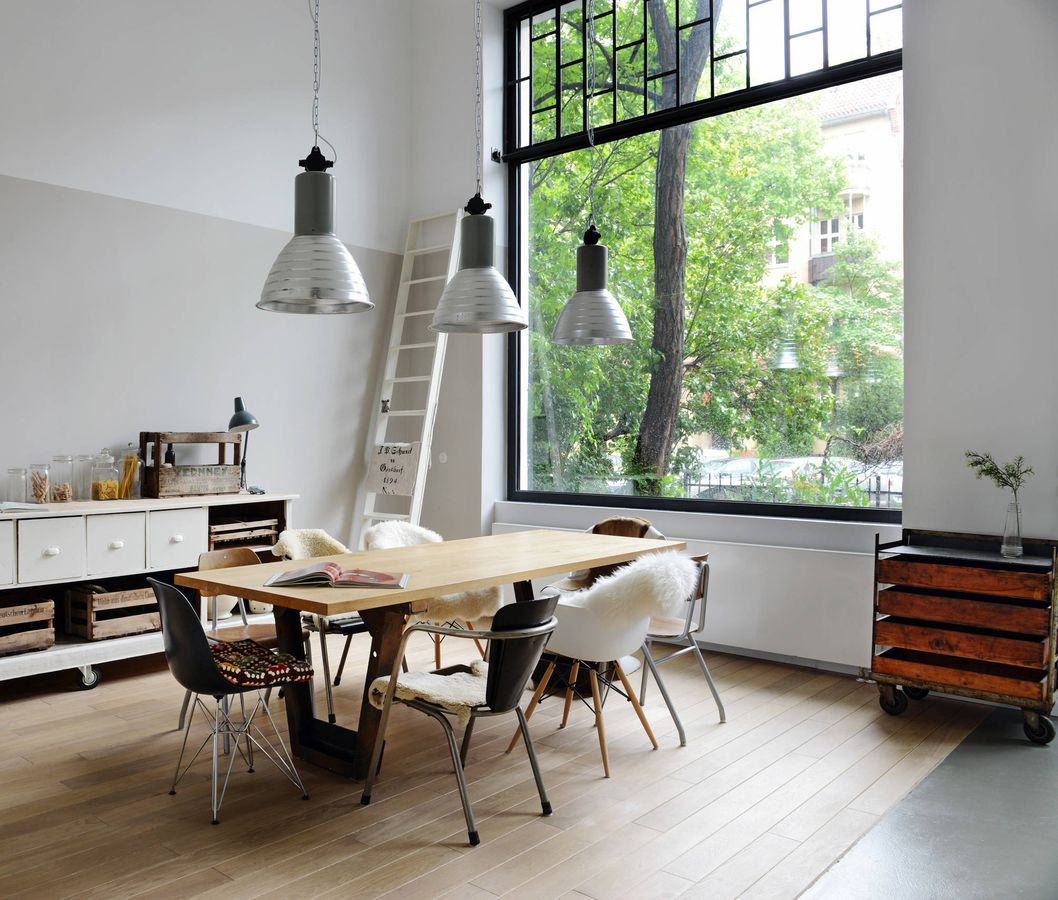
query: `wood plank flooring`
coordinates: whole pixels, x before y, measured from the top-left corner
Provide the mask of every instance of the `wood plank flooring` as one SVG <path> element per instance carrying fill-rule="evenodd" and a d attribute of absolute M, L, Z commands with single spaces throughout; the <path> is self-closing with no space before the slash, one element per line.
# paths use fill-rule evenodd
<path fill-rule="evenodd" d="M 578 704 L 566 729 L 558 730 L 562 702 L 546 699 L 530 722 L 555 814 L 543 819 L 523 747 L 503 754 L 515 724 L 510 717 L 480 721 L 466 770 L 483 844 L 470 849 L 442 734 L 432 719 L 407 709 L 395 709 L 381 778 L 369 807 L 359 806 L 360 786 L 301 763 L 299 769 L 313 798 L 306 803 L 271 765 L 260 761 L 254 775 L 235 769 L 217 828 L 209 824 L 208 760 L 199 760 L 172 797 L 167 794 L 181 739 L 175 725 L 182 694 L 159 657 L 107 665 L 101 686 L 89 692 L 74 691 L 74 672 L 0 684 L 0 895 L 6 897 L 306 898 L 310 897 L 489 898 L 785 898 L 796 897 L 956 746 L 986 715 L 987 707 L 929 697 L 897 719 L 880 712 L 875 688 L 841 676 L 714 653 L 708 658 L 728 710 L 728 723 L 721 725 L 702 675 L 687 656 L 661 667 L 689 735 L 684 749 L 653 685 L 645 709 L 661 746 L 653 752 L 630 705 L 613 695 L 605 708 L 612 777 L 604 780 L 590 712 Z M 339 721 L 355 723 L 363 665 L 347 672 L 336 694 Z M 444 662 L 471 658 L 471 642 L 447 641 Z M 412 650 L 412 667 L 429 668 L 433 653 L 425 639 Z M 363 660 L 368 642 L 356 637 L 350 659 Z M 331 638 L 332 660 L 342 651 L 339 639 Z"/>

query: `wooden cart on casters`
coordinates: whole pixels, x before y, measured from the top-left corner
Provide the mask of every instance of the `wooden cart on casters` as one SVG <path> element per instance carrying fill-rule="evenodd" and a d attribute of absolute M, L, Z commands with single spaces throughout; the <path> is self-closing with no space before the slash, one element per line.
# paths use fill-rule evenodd
<path fill-rule="evenodd" d="M 870 677 L 878 684 L 881 709 L 895 716 L 906 711 L 909 699 L 923 699 L 931 690 L 1016 706 L 1023 711 L 1025 735 L 1033 742 L 1047 745 L 1055 736 L 1055 726 L 1046 714 L 1052 711 L 1055 687 L 1056 589 L 1056 543 L 1026 539 L 1024 556 L 1012 560 L 999 554 L 1000 538 L 906 529 L 900 541 L 875 544 L 875 616 Z"/>

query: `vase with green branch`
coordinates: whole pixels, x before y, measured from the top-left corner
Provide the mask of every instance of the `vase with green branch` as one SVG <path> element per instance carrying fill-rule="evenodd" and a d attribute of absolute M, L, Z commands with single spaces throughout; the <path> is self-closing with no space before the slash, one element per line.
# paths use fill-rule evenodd
<path fill-rule="evenodd" d="M 987 476 L 1000 489 L 1010 489 L 1013 497 L 1009 502 L 1001 549 L 1002 555 L 1009 558 L 1020 558 L 1023 554 L 1021 534 L 1019 492 L 1029 475 L 1035 474 L 1033 468 L 1025 464 L 1024 457 L 1018 456 L 1010 462 L 1000 466 L 990 453 L 969 450 L 965 453 L 968 467 L 974 470 L 977 480 Z"/>

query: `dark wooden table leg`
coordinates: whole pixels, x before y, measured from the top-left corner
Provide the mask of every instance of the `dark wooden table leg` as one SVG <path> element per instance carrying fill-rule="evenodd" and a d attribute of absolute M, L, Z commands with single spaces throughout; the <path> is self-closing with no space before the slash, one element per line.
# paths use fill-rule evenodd
<path fill-rule="evenodd" d="M 380 711 L 371 706 L 367 698 L 367 687 L 375 677 L 390 674 L 398 649 L 408 608 L 405 603 L 397 606 L 363 612 L 362 616 L 372 637 L 371 655 L 368 662 L 364 699 L 360 714 L 358 731 L 316 718 L 312 706 L 312 687 L 311 683 L 291 684 L 285 688 L 284 693 L 292 752 L 301 759 L 341 775 L 361 780 L 365 777 L 380 722 Z M 279 649 L 301 659 L 305 658 L 300 612 L 275 606 L 274 611 Z"/>
<path fill-rule="evenodd" d="M 380 725 L 381 711 L 370 704 L 369 695 L 370 685 L 378 677 L 389 677 L 397 658 L 406 616 L 405 607 L 389 607 L 364 611 L 360 614 L 371 636 L 371 647 L 357 732 L 357 762 L 354 766 L 354 778 L 365 779 Z"/>
<path fill-rule="evenodd" d="M 533 585 L 531 581 L 520 581 L 513 584 L 516 602 L 526 602 L 534 599 Z"/>

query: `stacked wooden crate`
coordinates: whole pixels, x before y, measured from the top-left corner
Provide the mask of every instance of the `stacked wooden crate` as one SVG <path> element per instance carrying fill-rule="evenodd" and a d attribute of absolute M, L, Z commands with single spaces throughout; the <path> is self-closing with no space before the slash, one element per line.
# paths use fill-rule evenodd
<path fill-rule="evenodd" d="M 80 585 L 67 591 L 66 616 L 66 630 L 69 634 L 81 636 L 94 641 L 160 630 L 160 615 L 153 590 L 149 587 L 120 590 L 110 590 L 88 585 Z"/>
<path fill-rule="evenodd" d="M 1046 715 L 1053 705 L 1055 684 L 1055 547 L 1048 542 L 1028 540 L 1024 557 L 1008 559 L 999 554 L 999 539 L 994 537 L 906 530 L 901 541 L 876 546 L 876 612 L 871 676 L 879 685 L 881 707 L 896 716 L 907 708 L 907 698 L 922 698 L 931 690 L 1014 705 L 1023 710 L 1026 736 L 1038 743 L 1050 743 L 1056 732 Z"/>
<path fill-rule="evenodd" d="M 46 649 L 55 643 L 54 615 L 54 602 L 48 599 L 0 607 L 0 656 Z"/>

